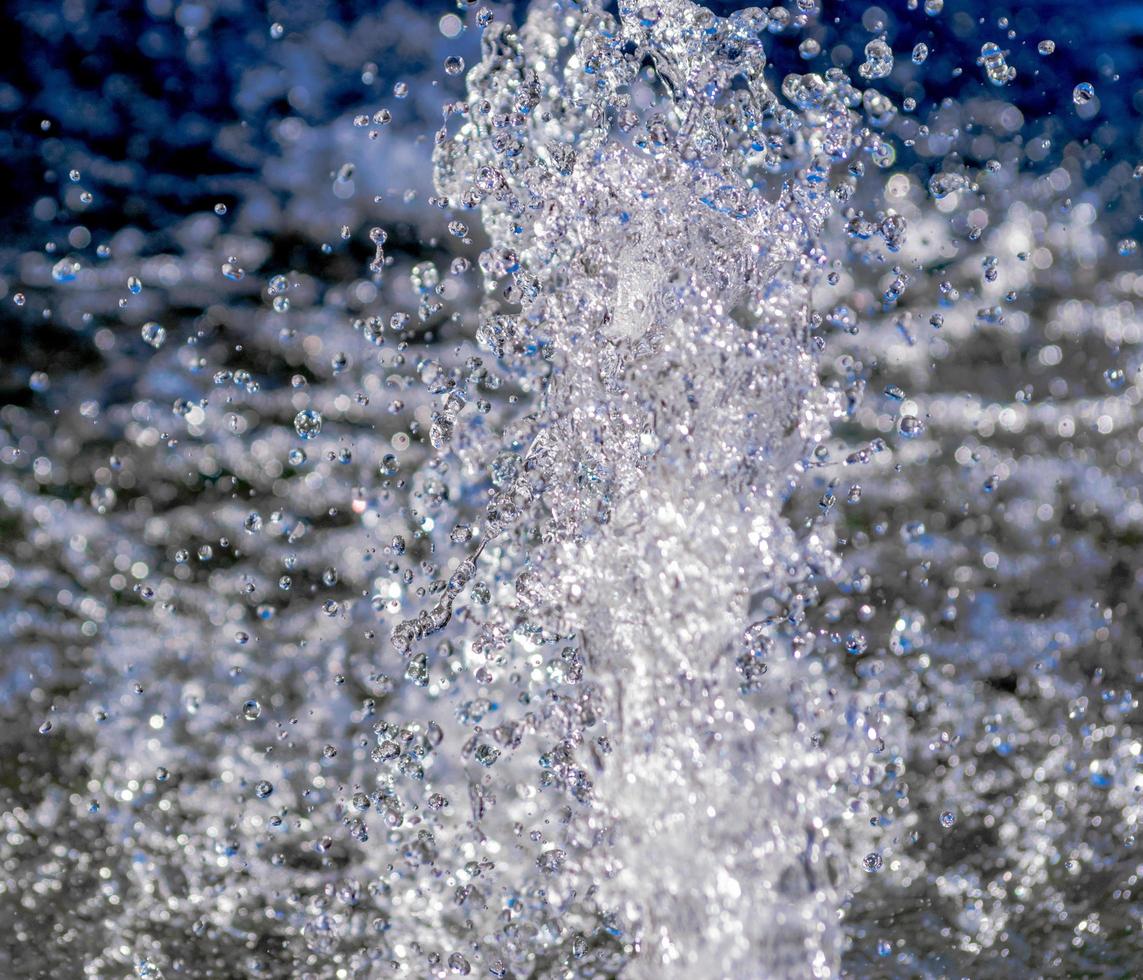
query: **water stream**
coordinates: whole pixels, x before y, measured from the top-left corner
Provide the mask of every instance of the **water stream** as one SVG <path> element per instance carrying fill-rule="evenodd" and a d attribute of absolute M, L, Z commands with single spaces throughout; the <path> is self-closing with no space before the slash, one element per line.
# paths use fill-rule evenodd
<path fill-rule="evenodd" d="M 1140 970 L 1138 682 L 1143 666 L 1139 229 L 1143 200 L 1137 17 L 1131 4 L 1109 5 L 1105 50 L 1065 49 L 1071 8 L 997 11 L 950 2 L 711 9 L 687 0 L 340 10 L 254 14 L 240 3 L 155 3 L 139 19 L 113 4 L 101 16 L 29 2 L 21 23 L 70 84 L 46 85 L 34 60 L 1 92 L 19 201 L 0 258 L 0 297 L 10 333 L 0 360 L 0 610 L 9 640 L 1 663 L 0 972 L 13 976 L 668 978 L 1131 976 Z"/>

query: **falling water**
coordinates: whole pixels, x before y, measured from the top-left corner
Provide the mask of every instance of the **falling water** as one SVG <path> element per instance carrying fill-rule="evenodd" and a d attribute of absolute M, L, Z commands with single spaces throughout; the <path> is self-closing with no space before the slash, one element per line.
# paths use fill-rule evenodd
<path fill-rule="evenodd" d="M 126 213 L 100 214 L 99 194 L 129 193 L 112 154 L 68 141 L 66 109 L 38 127 L 48 185 L 31 209 L 49 243 L 0 255 L 20 355 L 5 368 L 0 596 L 9 633 L 0 778 L 0 910 L 13 936 L 0 961 L 11 976 L 515 977 L 777 977 L 1131 974 L 1139 964 L 1136 834 L 1143 780 L 1138 763 L 1140 424 L 1139 125 L 1112 56 L 1081 82 L 1051 64 L 1062 53 L 1031 16 L 977 23 L 933 0 L 892 11 L 797 5 L 718 14 L 689 0 L 608 4 L 535 1 L 518 22 L 508 10 L 415 11 L 393 3 L 347 30 L 321 18 L 275 21 L 235 100 L 249 120 L 283 97 L 271 145 L 227 119 L 212 145 L 258 177 L 202 180 L 204 199 L 175 217 L 159 180 Z M 167 36 L 158 4 L 147 46 L 185 38 L 188 65 L 228 42 L 221 8 L 182 5 Z M 368 97 L 335 93 L 336 69 L 360 56 Z M 1053 113 L 1030 115 L 1045 90 Z"/>

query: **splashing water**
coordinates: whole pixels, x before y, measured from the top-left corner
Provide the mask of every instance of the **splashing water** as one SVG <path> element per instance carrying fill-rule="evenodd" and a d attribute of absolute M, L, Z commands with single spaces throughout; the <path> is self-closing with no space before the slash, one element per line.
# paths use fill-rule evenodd
<path fill-rule="evenodd" d="M 846 747 L 843 709 L 799 632 L 780 640 L 759 623 L 743 638 L 750 612 L 766 595 L 791 599 L 805 579 L 835 563 L 828 534 L 797 535 L 781 515 L 782 500 L 802 460 L 823 436 L 832 407 L 817 382 L 809 335 L 810 288 L 825 261 L 817 237 L 831 202 L 824 182 L 855 150 L 855 92 L 843 77 L 796 79 L 801 114 L 782 107 L 762 78 L 766 60 L 755 17 L 715 18 L 701 6 L 680 1 L 645 10 L 621 6 L 618 19 L 590 6 L 580 15 L 540 6 L 516 37 L 505 25 L 485 35 L 485 62 L 469 76 L 469 120 L 438 151 L 437 183 L 453 205 L 478 203 L 491 240 L 485 282 L 519 312 L 487 304 L 479 330 L 494 349 L 538 354 L 540 403 L 512 434 L 526 452 L 514 482 L 500 488 L 489 506 L 489 534 L 519 510 L 538 531 L 538 545 L 522 551 L 515 586 L 516 625 L 570 638 L 592 688 L 612 754 L 588 781 L 587 732 L 554 730 L 574 797 L 591 804 L 583 819 L 587 841 L 607 833 L 614 850 L 587 849 L 581 859 L 608 903 L 639 922 L 646 953 L 631 969 L 654 977 L 669 968 L 693 976 L 742 975 L 762 960 L 776 973 L 836 970 L 842 939 L 833 913 L 849 877 L 829 864 L 840 813 L 829 798 L 832 786 L 864 761 L 863 746 Z M 809 720 L 816 715 L 842 735 L 829 749 L 812 743 Z M 416 619 L 395 629 L 397 645 L 440 624 L 447 598 L 423 630 Z M 771 200 L 754 176 L 789 174 Z M 720 857 L 696 868 L 695 850 Z M 644 61 L 654 65 L 654 79 L 639 76 Z"/>
<path fill-rule="evenodd" d="M 210 203 L 170 231 L 75 226 L 105 161 L 69 166 L 60 191 L 67 252 L 29 250 L 6 279 L 21 315 L 82 337 L 91 358 L 69 377 L 28 338 L 23 395 L 2 408 L 5 536 L 0 575 L 13 648 L 5 672 L 1 905 L 21 951 L 0 954 L 12 975 L 177 976 L 804 977 L 1123 972 L 1138 963 L 1135 828 L 1139 818 L 1137 609 L 1139 289 L 1129 224 L 1099 213 L 1099 201 L 1139 213 L 1140 172 L 1084 139 L 1115 84 L 1056 80 L 1062 122 L 1038 130 L 1009 99 L 1061 52 L 1029 28 L 978 37 L 957 21 L 975 90 L 922 107 L 946 67 L 938 1 L 917 8 L 907 45 L 880 7 L 832 28 L 815 3 L 719 15 L 689 0 L 565 4 L 539 0 L 518 29 L 488 9 L 439 17 L 444 48 L 408 29 L 418 15 L 397 5 L 334 43 L 322 22 L 268 25 L 266 44 L 280 45 L 291 115 L 245 199 Z M 363 51 L 370 86 L 381 73 L 376 37 L 408 37 L 414 54 L 441 65 L 447 98 L 429 169 L 414 136 L 441 96 L 396 77 L 391 100 L 318 128 L 315 80 L 290 76 L 296 53 Z M 264 73 L 243 89 L 243 107 L 264 99 Z M 481 51 L 454 48 L 465 31 L 480 33 Z"/>

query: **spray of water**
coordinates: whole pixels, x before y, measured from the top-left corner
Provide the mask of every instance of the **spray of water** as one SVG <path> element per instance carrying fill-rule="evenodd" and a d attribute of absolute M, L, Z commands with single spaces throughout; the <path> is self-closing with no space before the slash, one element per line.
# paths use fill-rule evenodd
<path fill-rule="evenodd" d="M 762 961 L 777 975 L 836 972 L 842 941 L 834 910 L 849 884 L 852 838 L 834 852 L 846 811 L 834 790 L 863 763 L 863 745 L 848 742 L 844 708 L 803 631 L 776 638 L 775 621 L 750 621 L 763 596 L 794 606 L 807 579 L 837 566 L 828 532 L 796 533 L 781 513 L 783 499 L 836 409 L 818 383 L 810 335 L 810 291 L 826 264 L 819 231 L 833 204 L 828 181 L 861 146 L 858 94 L 840 72 L 793 79 L 797 109 L 782 105 L 767 85 L 758 13 L 719 19 L 697 4 L 676 1 L 651 7 L 621 6 L 617 18 L 596 7 L 538 6 L 518 34 L 501 25 L 485 34 L 483 63 L 469 74 L 467 119 L 437 150 L 437 185 L 455 207 L 478 207 L 492 243 L 482 262 L 487 295 L 479 336 L 498 353 L 513 353 L 539 393 L 534 410 L 512 436 L 523 447 L 488 508 L 491 532 L 520 517 L 534 539 L 518 553 L 513 624 L 565 638 L 595 696 L 602 733 L 577 725 L 558 731 L 559 777 L 589 809 L 580 818 L 593 842 L 604 834 L 613 848 L 586 847 L 579 860 L 609 904 L 637 924 L 645 950 L 633 969 L 646 975 L 745 976 Z M 397 645 L 442 623 L 452 592 L 428 617 L 396 628 Z M 609 756 L 593 767 L 590 752 L 603 739 Z"/>
<path fill-rule="evenodd" d="M 377 38 L 406 37 L 406 56 L 442 61 L 449 98 L 427 161 L 409 101 L 440 104 L 439 90 L 396 84 L 392 99 L 322 129 L 291 119 L 240 206 L 220 203 L 171 227 L 100 237 L 70 219 L 61 241 L 4 266 L 18 315 L 89 341 L 91 361 L 68 377 L 28 339 L 28 398 L 2 407 L 0 593 L 12 643 L 4 682 L 0 914 L 14 926 L 0 965 L 15 975 L 328 977 L 747 978 L 1123 973 L 1137 963 L 1138 677 L 1139 408 L 1136 243 L 1112 216 L 1139 212 L 1142 171 L 1084 142 L 1110 84 L 1061 87 L 1071 126 L 1027 119 L 1007 93 L 1057 55 L 1054 41 L 1018 51 L 988 34 L 963 66 L 981 83 L 961 99 L 924 101 L 944 70 L 941 0 L 906 5 L 923 38 L 905 58 L 884 10 L 868 8 L 842 46 L 814 1 L 720 16 L 691 0 L 534 2 L 519 28 L 486 8 L 471 12 L 481 51 L 456 54 L 463 18 L 441 16 L 444 57 L 396 4 L 352 37 L 273 24 L 291 106 L 315 96 L 295 54 L 367 52 L 361 80 L 377 81 Z M 59 208 L 82 209 L 113 168 L 67 169 Z M 251 70 L 242 104 L 256 104 L 270 81 Z M 798 72 L 770 65 L 794 36 Z"/>

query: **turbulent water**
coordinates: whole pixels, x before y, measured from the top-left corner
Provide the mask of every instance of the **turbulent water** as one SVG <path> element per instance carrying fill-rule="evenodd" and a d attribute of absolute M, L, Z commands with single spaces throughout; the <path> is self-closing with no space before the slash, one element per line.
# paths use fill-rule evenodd
<path fill-rule="evenodd" d="M 1109 6 L 1107 51 L 1065 53 L 1070 13 L 1051 4 L 982 19 L 951 3 L 712 10 L 686 0 L 610 5 L 535 0 L 530 8 L 288 12 L 266 23 L 239 5 L 149 3 L 141 22 L 29 4 L 23 24 L 78 88 L 66 98 L 24 76 L 0 90 L 0 105 L 15 117 L 9 166 L 32 191 L 13 207 L 0 267 L 7 320 L 0 419 L 0 605 L 5 626 L 0 783 L 0 970 L 10 976 L 666 978 L 1132 976 L 1143 970 L 1136 832 L 1143 790 L 1136 687 L 1143 672 L 1140 356 L 1143 292 L 1137 249 L 1143 166 L 1131 5 Z M 115 59 L 114 36 L 164 65 L 157 74 Z M 189 90 L 197 101 L 172 127 L 162 107 Z"/>

